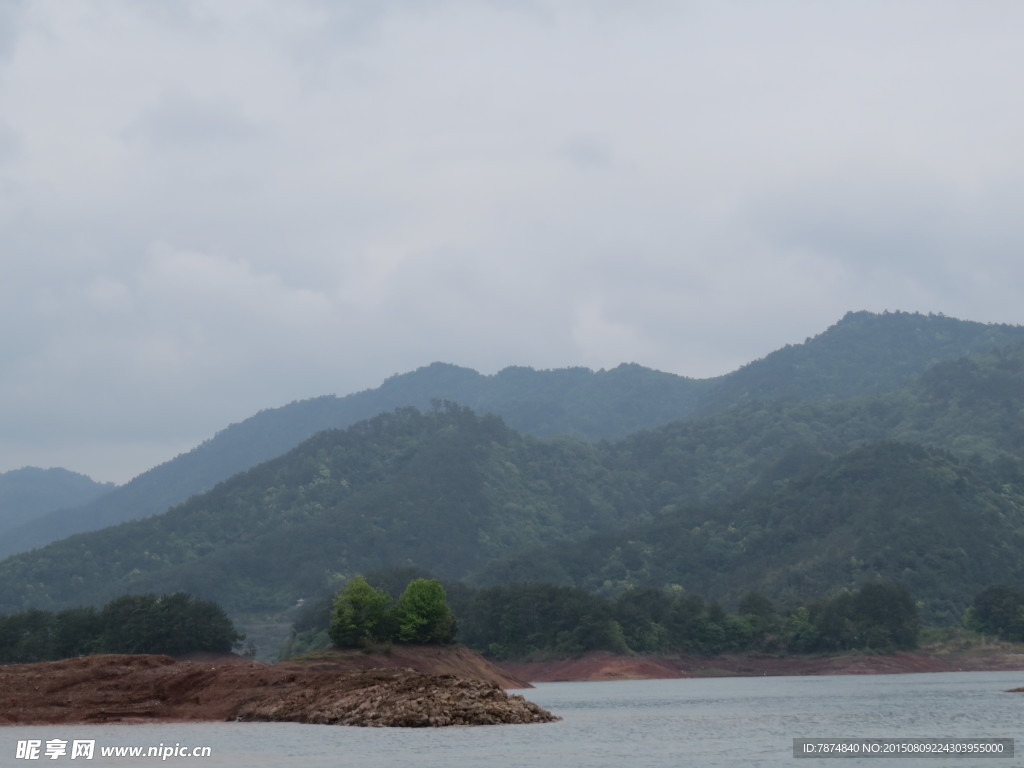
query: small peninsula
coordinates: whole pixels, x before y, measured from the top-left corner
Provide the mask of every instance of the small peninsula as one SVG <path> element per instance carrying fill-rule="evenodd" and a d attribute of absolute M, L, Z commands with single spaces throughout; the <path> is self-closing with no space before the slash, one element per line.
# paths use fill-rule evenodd
<path fill-rule="evenodd" d="M 357 656 L 319 659 L 308 664 L 299 662 L 271 665 L 237 657 L 179 661 L 169 656 L 105 654 L 57 661 L 0 666 L 0 725 L 123 723 L 203 721 L 275 721 L 368 726 L 420 727 L 551 722 L 559 718 L 501 687 L 510 680 L 497 672 L 494 677 L 468 677 L 448 673 L 436 674 L 407 667 L 359 668 L 366 662 Z M 421 666 L 466 665 L 471 652 L 455 647 L 448 653 L 432 647 L 419 656 Z M 407 650 L 405 657 L 416 663 L 416 650 Z M 481 657 L 478 669 L 490 667 Z"/>

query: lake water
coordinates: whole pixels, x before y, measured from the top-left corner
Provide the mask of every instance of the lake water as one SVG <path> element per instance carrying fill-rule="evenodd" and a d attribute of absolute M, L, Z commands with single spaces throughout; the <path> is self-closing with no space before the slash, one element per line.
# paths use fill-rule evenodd
<path fill-rule="evenodd" d="M 420 729 L 380 729 L 290 724 L 219 723 L 107 726 L 0 727 L 0 765 L 170 766 L 308 768 L 368 767 L 415 768 L 679 768 L 683 766 L 788 766 L 792 768 L 906 765 L 1005 768 L 1024 765 L 1024 695 L 1004 692 L 1024 684 L 1024 671 L 854 676 L 734 678 L 541 684 L 521 693 L 564 719 L 551 724 Z M 868 738 L 1014 738 L 1016 758 L 913 758 L 795 759 L 793 739 Z M 210 746 L 210 757 L 101 757 L 99 748 L 115 746 Z M 18 741 L 67 740 L 69 753 L 55 758 L 17 759 Z M 74 739 L 96 741 L 93 760 L 70 757 L 70 744 Z"/>

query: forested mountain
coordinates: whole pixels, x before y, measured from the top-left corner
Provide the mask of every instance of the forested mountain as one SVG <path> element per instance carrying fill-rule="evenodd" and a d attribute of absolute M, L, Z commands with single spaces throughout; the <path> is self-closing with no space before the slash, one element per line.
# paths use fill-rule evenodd
<path fill-rule="evenodd" d="M 632 487 L 643 490 L 645 506 L 657 519 L 567 545 L 560 544 L 493 563 L 472 578 L 477 583 L 540 581 L 615 592 L 628 587 L 676 584 L 701 596 L 729 601 L 754 588 L 783 602 L 813 599 L 826 591 L 879 577 L 902 582 L 924 601 L 927 620 L 955 621 L 974 594 L 989 583 L 1024 580 L 1024 475 L 1024 346 L 938 365 L 898 391 L 835 403 L 783 402 L 741 405 L 701 421 L 676 423 L 635 435 L 608 447 L 607 464 L 630 476 Z"/>
<path fill-rule="evenodd" d="M 696 394 L 706 383 L 633 365 L 622 365 L 610 371 L 594 372 L 584 368 L 538 371 L 528 368 L 508 368 L 490 377 L 449 364 L 436 363 L 411 373 L 391 377 L 378 388 L 343 397 L 325 396 L 267 410 L 225 429 L 196 448 L 142 474 L 88 506 L 61 511 L 10 531 L 0 543 L 0 557 L 37 547 L 65 536 L 158 514 L 236 474 L 282 454 L 323 429 L 340 429 L 400 407 L 430 408 L 434 401 L 460 402 L 480 412 L 501 414 L 526 433 L 540 435 L 574 434 L 589 439 L 623 435 L 640 427 L 664 423 L 693 410 Z"/>
<path fill-rule="evenodd" d="M 113 484 L 96 482 L 87 476 L 59 468 L 43 469 L 35 467 L 25 467 L 0 474 L 0 537 L 6 537 L 12 529 L 55 510 L 71 507 L 76 507 L 89 502 L 114 488 Z"/>
<path fill-rule="evenodd" d="M 796 345 L 788 345 L 719 379 L 701 400 L 698 410 L 701 414 L 713 413 L 747 401 L 792 398 L 811 401 L 834 400 L 894 390 L 937 363 L 987 353 L 995 349 L 1024 343 L 1024 326 L 978 323 L 937 315 L 899 312 L 878 314 L 863 311 L 850 313 L 823 333 Z"/>
<path fill-rule="evenodd" d="M 614 465 L 637 476 L 636 485 L 651 489 L 655 495 L 648 500 L 653 509 L 713 503 L 808 472 L 863 444 L 893 440 L 948 449 L 962 456 L 977 456 L 987 460 L 1024 457 L 1024 345 L 971 358 L 939 364 L 897 391 L 834 402 L 769 401 L 745 403 L 701 420 L 676 422 L 628 437 L 608 447 Z"/>
<path fill-rule="evenodd" d="M 365 569 L 421 564 L 448 578 L 460 578 L 501 554 L 627 523 L 640 515 L 635 502 L 614 483 L 614 473 L 602 466 L 597 448 L 574 440 L 542 441 L 515 433 L 494 416 L 479 416 L 462 407 L 449 405 L 424 414 L 412 408 L 381 415 L 343 431 L 323 431 L 284 456 L 239 475 L 163 515 L 72 537 L 0 562 L 0 613 L 31 607 L 51 608 L 105 600 L 124 592 L 185 591 L 235 610 L 278 610 L 324 589 L 334 574 L 346 577 Z"/>
<path fill-rule="evenodd" d="M 628 588 L 677 585 L 692 594 L 733 604 L 753 589 L 787 606 L 879 579 L 901 583 L 921 602 L 925 619 L 946 624 L 959 620 L 975 593 L 994 583 L 1024 583 L 1024 462 L 1006 459 L 995 462 L 959 458 L 947 452 L 911 444 L 883 442 L 867 445 L 830 461 L 808 475 L 772 489 L 760 489 L 726 503 L 668 510 L 656 519 L 566 545 L 551 546 L 493 563 L 473 580 L 479 584 L 500 584 L 512 581 L 540 581 L 614 595 Z"/>
<path fill-rule="evenodd" d="M 490 376 L 441 362 L 388 379 L 378 388 L 342 397 L 326 396 L 267 410 L 225 429 L 196 448 L 145 473 L 84 507 L 60 511 L 11 529 L 0 541 L 0 557 L 29 549 L 67 535 L 157 514 L 241 472 L 284 453 L 321 430 L 342 428 L 398 407 L 429 408 L 433 400 L 455 401 L 480 413 L 495 413 L 516 430 L 536 436 L 572 435 L 588 440 L 617 440 L 637 431 L 677 421 L 703 418 L 740 404 L 782 400 L 829 401 L 894 390 L 937 363 L 985 353 L 993 349 L 1024 342 L 1024 326 L 982 324 L 934 315 L 852 312 L 823 333 L 800 344 L 787 346 L 728 375 L 699 381 L 630 364 L 595 372 L 582 368 L 540 371 L 515 366 Z"/>
<path fill-rule="evenodd" d="M 316 597 L 355 573 L 390 567 L 418 567 L 447 580 L 464 579 L 475 584 L 538 580 L 612 593 L 630 586 L 679 585 L 688 592 L 729 601 L 754 588 L 780 602 L 818 598 L 876 577 L 890 578 L 909 587 L 929 620 L 957 619 L 972 597 L 991 582 L 1022 579 L 1020 536 L 1024 528 L 1024 346 L 936 366 L 898 391 L 835 402 L 750 402 L 694 422 L 677 422 L 612 442 L 588 443 L 571 438 L 542 439 L 520 434 L 498 418 L 451 404 L 424 413 L 408 407 L 347 428 L 320 433 L 283 456 L 238 475 L 163 515 L 77 536 L 0 562 L 0 612 L 102 602 L 124 592 L 186 592 L 222 603 L 232 612 L 281 612 L 300 598 Z"/>

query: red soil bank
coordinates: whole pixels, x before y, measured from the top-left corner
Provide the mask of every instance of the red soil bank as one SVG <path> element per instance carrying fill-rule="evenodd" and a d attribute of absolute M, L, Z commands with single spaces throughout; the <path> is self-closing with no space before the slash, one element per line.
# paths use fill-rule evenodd
<path fill-rule="evenodd" d="M 670 657 L 636 656 L 625 657 L 603 652 L 590 653 L 579 658 L 544 662 L 501 662 L 498 666 L 514 676 L 534 682 L 712 677 L 723 676 L 780 676 L 858 674 L 885 674 L 927 672 L 1009 670 L 1024 670 L 1024 653 L 1000 651 L 965 651 L 936 654 L 923 653 L 859 654 L 809 656 L 682 656 Z"/>
<path fill-rule="evenodd" d="M 403 648 L 388 655 L 327 653 L 310 662 L 292 661 L 274 666 L 235 657 L 205 660 L 180 660 L 158 655 L 99 655 L 45 663 L 0 666 L 0 725 L 117 722 L 268 720 L 366 725 L 414 726 L 544 722 L 557 718 L 519 697 L 507 694 L 501 687 L 528 687 L 523 682 L 496 670 L 485 659 L 463 648 Z"/>

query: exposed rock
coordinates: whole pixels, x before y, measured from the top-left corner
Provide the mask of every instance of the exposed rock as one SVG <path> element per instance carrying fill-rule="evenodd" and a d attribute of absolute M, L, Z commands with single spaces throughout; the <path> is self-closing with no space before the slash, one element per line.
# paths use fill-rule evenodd
<path fill-rule="evenodd" d="M 413 727 L 548 722 L 559 719 L 520 696 L 508 694 L 495 683 L 447 675 L 429 675 L 406 669 L 370 669 L 318 681 L 314 687 L 293 688 L 290 692 L 275 691 L 263 699 L 244 704 L 236 714 L 239 720 L 282 721 L 326 724 Z"/>

